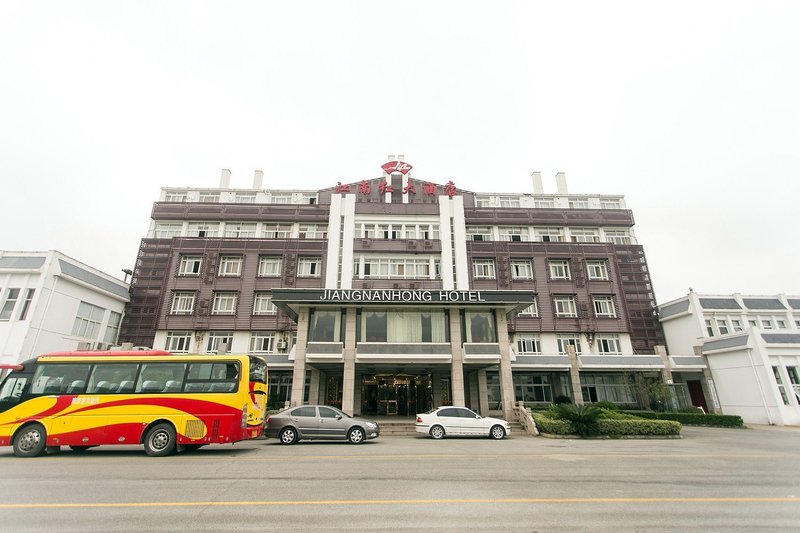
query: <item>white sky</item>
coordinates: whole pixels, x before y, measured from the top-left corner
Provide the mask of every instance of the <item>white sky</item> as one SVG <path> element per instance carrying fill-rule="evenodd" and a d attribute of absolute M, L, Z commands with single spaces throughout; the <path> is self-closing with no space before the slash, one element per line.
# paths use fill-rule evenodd
<path fill-rule="evenodd" d="M 555 172 L 566 171 L 570 193 L 624 194 L 636 220 L 635 232 L 646 253 L 659 303 L 687 293 L 799 293 L 800 249 L 796 235 L 800 185 L 800 2 L 735 1 L 703 2 L 434 2 L 40 2 L 3 0 L 0 4 L 0 250 L 58 250 L 113 275 L 133 267 L 140 239 L 146 234 L 152 205 L 163 186 L 217 187 L 221 167 L 233 170 L 232 187 L 250 188 L 254 169 L 265 170 L 264 188 L 316 188 L 378 176 L 387 154 L 404 153 L 416 177 L 475 191 L 532 192 L 531 171 L 542 170 L 546 192 L 555 192 Z"/>

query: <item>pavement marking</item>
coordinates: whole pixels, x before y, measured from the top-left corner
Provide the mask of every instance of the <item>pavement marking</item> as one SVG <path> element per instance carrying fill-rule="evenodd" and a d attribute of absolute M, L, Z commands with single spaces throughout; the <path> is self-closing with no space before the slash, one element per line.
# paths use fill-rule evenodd
<path fill-rule="evenodd" d="M 729 497 L 671 498 L 652 497 L 654 498 L 516 498 L 494 499 L 421 499 L 387 500 L 322 500 L 300 501 L 221 501 L 199 502 L 136 502 L 114 503 L 34 503 L 0 504 L 1 509 L 95 508 L 190 507 L 271 506 L 326 506 L 349 505 L 418 505 L 441 504 L 559 504 L 591 504 L 600 503 L 619 504 L 642 503 L 800 503 L 800 498 L 794 497 Z"/>

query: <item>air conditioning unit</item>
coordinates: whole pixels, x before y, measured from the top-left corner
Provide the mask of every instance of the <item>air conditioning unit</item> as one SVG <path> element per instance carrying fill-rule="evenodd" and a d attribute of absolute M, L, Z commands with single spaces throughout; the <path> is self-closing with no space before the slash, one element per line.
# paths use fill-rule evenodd
<path fill-rule="evenodd" d="M 415 240 L 408 240 L 407 243 L 408 247 L 411 248 L 416 248 L 417 244 Z"/>
<path fill-rule="evenodd" d="M 425 242 L 424 240 L 424 246 L 427 247 L 432 247 L 432 242 L 430 240 L 426 240 Z"/>
<path fill-rule="evenodd" d="M 371 241 L 367 239 L 363 239 L 362 242 L 362 246 L 366 248 L 369 248 L 371 243 Z"/>
<path fill-rule="evenodd" d="M 284 339 L 279 339 L 276 345 L 278 350 L 286 350 L 288 346 L 287 341 Z"/>

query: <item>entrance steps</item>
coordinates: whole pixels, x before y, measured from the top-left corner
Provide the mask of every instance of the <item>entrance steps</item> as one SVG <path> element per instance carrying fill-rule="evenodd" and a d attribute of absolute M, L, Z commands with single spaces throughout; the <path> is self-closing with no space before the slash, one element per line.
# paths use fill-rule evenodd
<path fill-rule="evenodd" d="M 382 417 L 374 420 L 380 424 L 381 436 L 403 436 L 407 437 L 418 436 L 423 436 L 415 431 L 415 419 L 388 417 Z M 511 430 L 513 436 L 527 436 L 522 426 L 519 422 L 510 422 Z"/>

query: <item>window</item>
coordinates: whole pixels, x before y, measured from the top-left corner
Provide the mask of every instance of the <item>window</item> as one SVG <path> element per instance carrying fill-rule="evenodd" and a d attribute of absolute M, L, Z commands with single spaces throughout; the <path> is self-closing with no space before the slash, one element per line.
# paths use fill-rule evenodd
<path fill-rule="evenodd" d="M 361 312 L 359 320 L 360 337 L 358 342 L 399 342 L 412 343 L 447 342 L 446 314 L 441 310 L 426 311 L 420 310 L 401 310 L 371 309 Z"/>
<path fill-rule="evenodd" d="M 511 260 L 512 279 L 533 279 L 533 271 L 531 261 L 527 260 Z"/>
<path fill-rule="evenodd" d="M 622 209 L 621 202 L 619 199 L 600 198 L 601 209 Z"/>
<path fill-rule="evenodd" d="M 177 315 L 190 315 L 194 312 L 195 296 L 196 296 L 194 291 L 174 291 L 173 294 L 172 304 L 170 310 L 170 314 Z"/>
<path fill-rule="evenodd" d="M 609 278 L 607 264 L 606 260 L 590 260 L 586 262 L 587 266 L 588 280 L 608 280 Z"/>
<path fill-rule="evenodd" d="M 754 327 L 754 328 L 759 326 L 756 320 L 748 320 L 748 322 L 749 326 Z"/>
<path fill-rule="evenodd" d="M 185 331 L 171 331 L 167 333 L 165 348 L 168 351 L 175 353 L 188 353 L 190 349 L 191 337 L 191 332 Z"/>
<path fill-rule="evenodd" d="M 181 236 L 183 225 L 182 223 L 157 223 L 155 227 L 154 234 L 154 238 L 165 239 Z"/>
<path fill-rule="evenodd" d="M 240 276 L 242 268 L 243 260 L 242 256 L 222 255 L 220 259 L 218 275 L 223 277 L 230 276 Z"/>
<path fill-rule="evenodd" d="M 554 280 L 567 280 L 571 279 L 570 265 L 568 260 L 549 260 L 548 263 L 549 268 L 550 278 Z"/>
<path fill-rule="evenodd" d="M 291 226 L 283 224 L 264 224 L 263 229 L 263 237 L 270 239 L 285 239 L 290 237 L 291 233 Z"/>
<path fill-rule="evenodd" d="M 298 277 L 320 277 L 321 273 L 321 258 L 317 257 L 300 257 L 298 261 L 297 274 Z"/>
<path fill-rule="evenodd" d="M 517 350 L 518 354 L 541 354 L 540 338 L 538 334 L 517 334 Z"/>
<path fill-rule="evenodd" d="M 146 363 L 141 365 L 141 370 L 136 382 L 135 389 L 135 393 L 178 393 L 182 391 L 184 378 L 186 374 L 187 363 Z"/>
<path fill-rule="evenodd" d="M 538 310 L 538 301 L 536 297 L 534 297 L 534 302 L 529 306 L 519 312 L 519 316 L 531 316 L 536 317 L 539 315 Z"/>
<path fill-rule="evenodd" d="M 390 224 L 381 224 L 377 226 L 377 237 L 384 239 L 396 239 L 400 238 L 401 234 L 401 225 L 397 224 L 394 225 Z"/>
<path fill-rule="evenodd" d="M 734 332 L 739 332 L 743 331 L 742 325 L 740 320 L 736 319 L 732 319 L 731 322 L 732 327 Z"/>
<path fill-rule="evenodd" d="M 555 204 L 554 199 L 550 198 L 537 198 L 533 201 L 536 208 L 554 208 Z"/>
<path fill-rule="evenodd" d="M 292 204 L 292 194 L 271 194 L 271 204 Z"/>
<path fill-rule="evenodd" d="M 475 201 L 476 207 L 483 208 L 492 206 L 491 205 L 491 198 L 487 196 L 479 196 L 475 195 Z"/>
<path fill-rule="evenodd" d="M 256 231 L 257 227 L 256 223 L 246 223 L 228 222 L 225 226 L 225 238 L 252 238 L 256 237 Z"/>
<path fill-rule="evenodd" d="M 497 343 L 494 314 L 490 311 L 476 311 L 466 310 L 464 314 L 466 333 L 466 342 L 485 343 Z"/>
<path fill-rule="evenodd" d="M 77 315 L 72 330 L 72 335 L 92 339 L 98 338 L 99 329 L 105 312 L 103 308 L 84 302 L 80 302 Z"/>
<path fill-rule="evenodd" d="M 339 342 L 341 338 L 341 311 L 330 311 L 312 310 L 309 320 L 309 325 L 308 342 Z"/>
<path fill-rule="evenodd" d="M 363 275 L 360 271 L 360 266 L 357 258 L 354 264 L 354 276 L 365 278 L 385 278 L 420 279 L 430 279 L 430 258 L 398 258 L 376 257 L 365 257 L 363 267 Z"/>
<path fill-rule="evenodd" d="M 776 320 L 776 324 L 778 329 L 787 329 L 787 326 L 785 320 Z"/>
<path fill-rule="evenodd" d="M 315 194 L 302 194 L 301 197 L 301 203 L 306 204 L 313 205 L 317 203 L 317 195 Z"/>
<path fill-rule="evenodd" d="M 41 364 L 37 365 L 29 393 L 33 395 L 65 394 L 69 391 L 71 387 L 75 390 L 82 390 L 85 385 L 91 365 L 87 363 L 85 364 Z"/>
<path fill-rule="evenodd" d="M 466 230 L 467 238 L 468 240 L 479 241 L 488 241 L 492 240 L 491 228 L 487 226 L 467 226 Z"/>
<path fill-rule="evenodd" d="M 797 367 L 793 366 L 787 366 L 786 368 L 790 381 L 796 401 L 800 404 L 800 376 L 798 373 Z"/>
<path fill-rule="evenodd" d="M 595 403 L 599 401 L 610 401 L 617 404 L 635 404 L 637 401 L 633 388 L 628 381 L 628 377 L 624 375 L 612 374 L 595 374 L 581 373 L 580 377 L 582 393 L 585 400 L 589 402 Z"/>
<path fill-rule="evenodd" d="M 235 197 L 235 203 L 247 204 L 251 204 L 255 203 L 256 199 L 256 194 L 237 193 Z"/>
<path fill-rule="evenodd" d="M 718 330 L 720 335 L 727 335 L 729 332 L 728 326 L 726 320 L 722 319 L 718 319 L 716 320 L 717 328 Z"/>
<path fill-rule="evenodd" d="M 188 276 L 199 275 L 200 273 L 202 262 L 202 256 L 198 255 L 181 255 L 178 273 L 179 276 Z"/>
<path fill-rule="evenodd" d="M 570 228 L 570 236 L 572 242 L 591 243 L 600 242 L 599 230 L 592 228 Z"/>
<path fill-rule="evenodd" d="M 224 343 L 225 353 L 230 352 L 233 339 L 233 333 L 229 331 L 213 331 L 209 333 L 206 349 L 206 353 L 215 354 L 221 351 Z"/>
<path fill-rule="evenodd" d="M 495 279 L 495 265 L 493 259 L 477 259 L 473 261 L 473 274 L 476 279 Z"/>
<path fill-rule="evenodd" d="M 567 355 L 567 347 L 571 345 L 574 347 L 576 354 L 581 355 L 581 346 L 580 339 L 578 335 L 570 334 L 557 334 L 557 342 L 559 354 L 563 355 Z"/>
<path fill-rule="evenodd" d="M 587 198 L 569 197 L 568 200 L 568 205 L 570 209 L 588 209 L 589 203 Z"/>
<path fill-rule="evenodd" d="M 277 309 L 271 301 L 271 293 L 269 292 L 259 291 L 255 293 L 254 302 L 253 315 L 268 315 L 277 313 Z"/>
<path fill-rule="evenodd" d="M 262 256 L 259 258 L 258 275 L 260 277 L 277 277 L 281 275 L 282 267 L 282 257 L 278 256 Z"/>
<path fill-rule="evenodd" d="M 713 328 L 713 324 L 711 320 L 706 318 L 705 323 L 707 335 L 712 338 L 715 334 L 715 332 Z"/>
<path fill-rule="evenodd" d="M 561 242 L 563 239 L 563 229 L 556 227 L 538 227 L 534 229 L 535 240 L 541 242 Z"/>
<path fill-rule="evenodd" d="M 235 315 L 237 302 L 237 292 L 215 292 L 213 302 L 212 315 Z"/>
<path fill-rule="evenodd" d="M 192 237 L 206 237 L 208 238 L 217 237 L 219 233 L 219 223 L 188 223 L 187 236 Z"/>
<path fill-rule="evenodd" d="M 593 295 L 592 297 L 595 316 L 600 317 L 606 317 L 613 318 L 617 316 L 616 313 L 613 296 L 609 295 Z"/>
<path fill-rule="evenodd" d="M 773 366 L 772 368 L 774 377 L 776 381 L 777 386 L 783 401 L 784 405 L 790 405 L 789 398 L 787 394 L 780 374 L 780 370 L 778 366 Z"/>
<path fill-rule="evenodd" d="M 773 329 L 773 324 L 771 319 L 761 319 L 761 324 L 762 328 L 766 330 L 770 330 Z"/>
<path fill-rule="evenodd" d="M 631 238 L 627 230 L 605 230 L 605 238 L 606 242 L 615 244 L 619 244 L 624 245 L 631 244 Z"/>
<path fill-rule="evenodd" d="M 94 369 L 89 379 L 86 393 L 91 394 L 130 393 L 134 391 L 134 385 L 139 365 L 135 363 L 116 364 L 108 363 L 99 363 L 94 366 Z M 70 387 L 75 389 L 68 392 L 77 394 L 83 392 L 84 382 L 77 383 L 73 382 Z M 181 373 L 180 380 L 184 377 Z"/>
<path fill-rule="evenodd" d="M 520 208 L 520 201 L 519 197 L 515 197 L 501 196 L 499 199 L 499 206 L 502 208 Z"/>
<path fill-rule="evenodd" d="M 499 228 L 500 240 L 505 241 L 517 242 L 529 240 L 529 233 L 527 227 L 522 227 L 502 226 Z"/>
<path fill-rule="evenodd" d="M 551 403 L 553 398 L 552 393 L 552 388 L 549 381 L 549 376 L 545 374 L 521 373 L 514 373 L 513 379 L 515 394 L 515 400 L 519 402 L 532 403 Z"/>
<path fill-rule="evenodd" d="M 24 301 L 18 317 L 19 320 L 26 320 L 28 312 L 30 308 L 35 291 L 36 290 L 32 288 L 26 290 L 26 293 Z"/>
<path fill-rule="evenodd" d="M 597 335 L 596 338 L 598 353 L 606 355 L 610 354 L 617 355 L 622 353 L 619 336 L 614 334 L 604 334 L 600 335 Z"/>
<path fill-rule="evenodd" d="M 203 203 L 218 203 L 220 199 L 219 193 L 209 192 L 201 192 L 199 195 L 199 201 Z"/>
<path fill-rule="evenodd" d="M 165 202 L 186 202 L 187 198 L 187 193 L 180 191 L 174 191 L 170 192 L 167 192 L 165 196 Z"/>
<path fill-rule="evenodd" d="M 800 320 L 795 320 L 795 324 L 796 328 L 800 329 Z"/>
<path fill-rule="evenodd" d="M 327 225 L 307 224 L 301 224 L 299 227 L 299 239 L 327 239 Z"/>
<path fill-rule="evenodd" d="M 251 333 L 250 346 L 250 353 L 273 353 L 275 344 L 275 332 L 265 332 L 255 331 Z"/>
<path fill-rule="evenodd" d="M 555 313 L 556 317 L 577 317 L 574 295 L 558 295 L 553 297 L 553 301 L 555 309 Z"/>
<path fill-rule="evenodd" d="M 122 315 L 121 313 L 110 311 L 109 321 L 108 322 L 106 332 L 104 338 L 104 342 L 112 344 L 115 344 L 117 341 Z"/>
<path fill-rule="evenodd" d="M 13 313 L 14 308 L 19 297 L 20 292 L 20 288 L 8 288 L 6 292 L 6 296 L 3 305 L 1 310 L 0 308 L 0 321 L 9 321 Z"/>

